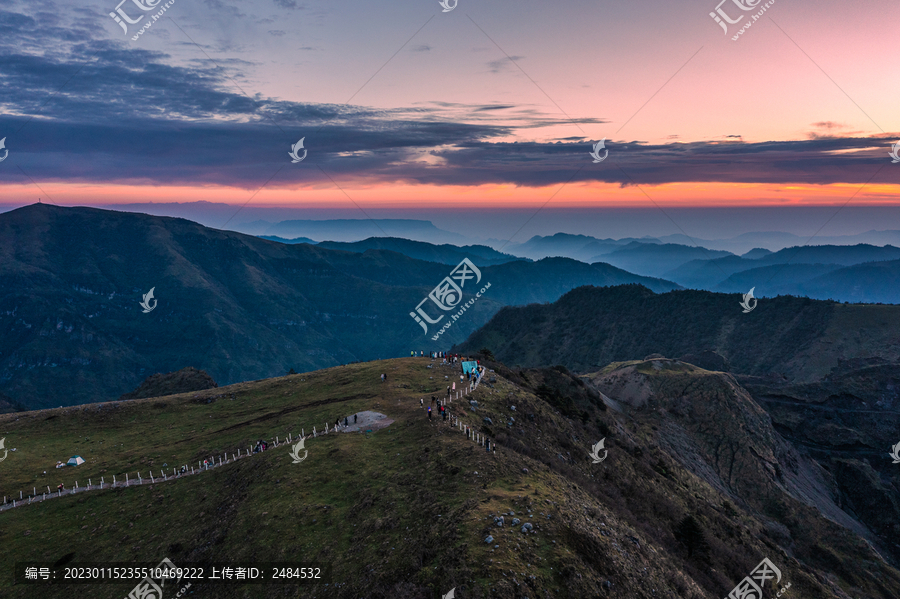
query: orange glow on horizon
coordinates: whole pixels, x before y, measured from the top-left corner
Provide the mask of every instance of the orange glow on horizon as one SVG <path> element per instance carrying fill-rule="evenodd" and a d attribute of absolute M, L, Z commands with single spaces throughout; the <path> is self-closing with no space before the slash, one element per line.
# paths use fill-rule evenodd
<path fill-rule="evenodd" d="M 4 185 L 4 204 L 30 204 L 38 200 L 63 206 L 103 206 L 113 204 L 191 202 L 205 201 L 240 206 L 309 208 L 434 209 L 526 208 L 543 206 L 558 208 L 632 208 L 660 206 L 695 208 L 769 206 L 807 206 L 840 205 L 850 200 L 853 205 L 900 205 L 900 184 L 831 184 L 827 185 L 685 182 L 623 187 L 617 184 L 592 182 L 542 187 L 519 187 L 508 184 L 471 186 L 401 185 L 377 185 L 339 189 L 323 186 L 291 189 L 267 188 L 259 191 L 219 186 L 164 186 L 41 184 L 44 193 L 31 185 Z"/>

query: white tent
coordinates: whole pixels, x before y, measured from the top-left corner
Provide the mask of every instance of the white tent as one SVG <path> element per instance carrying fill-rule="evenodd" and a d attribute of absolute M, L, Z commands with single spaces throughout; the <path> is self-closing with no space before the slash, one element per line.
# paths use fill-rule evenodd
<path fill-rule="evenodd" d="M 80 456 L 75 455 L 77 456 L 73 456 L 68 460 L 67 465 L 74 466 L 76 466 L 85 463 L 85 460 Z"/>

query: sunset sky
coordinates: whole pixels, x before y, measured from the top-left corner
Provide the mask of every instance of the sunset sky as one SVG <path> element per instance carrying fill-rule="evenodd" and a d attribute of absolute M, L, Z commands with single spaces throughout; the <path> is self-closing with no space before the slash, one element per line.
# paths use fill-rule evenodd
<path fill-rule="evenodd" d="M 777 0 L 736 42 L 731 38 L 765 3 L 746 13 L 730 0 L 720 6 L 732 18 L 745 17 L 726 34 L 710 16 L 716 0 L 542 3 L 462 0 L 447 14 L 436 1 L 177 0 L 135 42 L 131 38 L 166 2 L 144 12 L 135 4 L 158 0 L 126 0 L 119 8 L 132 19 L 147 15 L 126 34 L 110 15 L 118 0 L 37 3 L 7 0 L 0 9 L 0 134 L 10 155 L 0 163 L 0 206 L 15 207 L 41 199 L 65 206 L 206 201 L 257 207 L 286 207 L 342 211 L 345 217 L 424 215 L 423 209 L 479 211 L 510 235 L 536 210 L 595 209 L 599 219 L 606 208 L 768 207 L 767 214 L 782 206 L 896 206 L 900 200 L 900 166 L 887 155 L 900 137 L 900 81 L 896 66 L 900 3 Z M 881 217 L 853 224 L 862 228 L 900 228 L 900 217 Z M 607 160 L 593 164 L 590 143 L 606 138 Z M 294 165 L 287 153 L 302 136 L 308 156 Z M 772 229 L 786 229 L 774 215 Z"/>

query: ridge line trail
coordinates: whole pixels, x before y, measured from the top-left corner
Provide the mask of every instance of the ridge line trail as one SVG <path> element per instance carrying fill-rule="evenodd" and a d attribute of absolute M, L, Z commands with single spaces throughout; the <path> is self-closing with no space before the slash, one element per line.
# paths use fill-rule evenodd
<path fill-rule="evenodd" d="M 48 499 L 58 498 L 93 491 L 102 491 L 137 486 L 160 484 L 199 474 L 205 471 L 211 470 L 264 452 L 256 452 L 229 457 L 217 464 L 213 462 L 208 468 L 201 467 L 194 471 L 188 471 L 182 474 L 176 473 L 170 479 L 160 468 L 160 476 L 146 479 L 141 478 L 115 482 L 68 489 L 61 493 L 57 492 L 43 493 L 39 500 L 36 494 L 30 497 L 27 503 L 24 497 L 18 500 L 13 496 L 10 502 L 0 505 L 0 512 L 29 505 L 42 503 Z M 303 406 L 293 406 L 243 422 L 220 429 L 213 432 L 222 432 L 257 422 L 280 416 L 313 405 L 317 406 L 335 403 L 340 403 L 354 399 L 369 399 L 379 396 L 375 394 L 366 394 L 362 393 L 354 396 L 319 400 Z M 467 397 L 477 389 L 484 372 L 480 376 L 476 376 L 473 385 L 467 384 L 459 391 L 463 394 L 459 399 Z M 346 431 L 333 427 L 326 432 L 317 433 L 315 437 Z M 292 442 L 286 439 L 280 443 L 273 441 L 273 449 Z M 311 433 L 302 438 L 307 439 L 314 437 Z M 394 423 L 393 419 L 389 419 L 385 426 Z M 455 370 L 454 365 L 443 365 Z"/>

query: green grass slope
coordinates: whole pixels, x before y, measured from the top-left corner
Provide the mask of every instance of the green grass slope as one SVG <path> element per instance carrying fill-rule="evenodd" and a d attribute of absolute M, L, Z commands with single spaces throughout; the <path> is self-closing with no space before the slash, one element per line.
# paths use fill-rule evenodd
<path fill-rule="evenodd" d="M 862 542 L 825 521 L 811 527 L 802 544 L 817 543 L 823 556 L 815 568 L 804 561 L 806 554 L 779 545 L 760 518 L 726 502 L 714 488 L 659 450 L 649 427 L 596 406 L 594 396 L 563 369 L 510 371 L 497 365 L 474 394 L 478 407 L 454 400 L 450 409 L 482 434 L 501 440 L 498 452 L 489 454 L 440 420 L 428 421 L 418 399 L 441 393 L 454 370 L 427 366 L 431 360 L 409 358 L 359 364 L 165 397 L 0 415 L 0 433 L 16 451 L 0 464 L 0 492 L 8 495 L 37 488 L 97 479 L 188 463 L 247 447 L 257 439 L 295 434 L 365 409 L 382 412 L 395 422 L 372 433 L 335 434 L 307 440 L 308 458 L 294 465 L 286 445 L 195 475 L 157 484 L 79 493 L 0 512 L 0 596 L 11 599 L 81 595 L 99 599 L 124 597 L 134 584 L 36 588 L 11 585 L 14 561 L 159 561 L 167 557 L 177 564 L 206 561 L 314 561 L 332 564 L 335 579 L 327 586 L 194 585 L 186 596 L 259 599 L 273 597 L 434 598 L 455 588 L 458 599 L 537 597 L 722 597 L 766 555 L 778 563 L 795 596 L 838 598 L 842 586 L 857 596 L 887 599 L 900 593 L 900 578 Z M 695 518 L 713 550 L 709 556 L 690 555 L 673 531 L 688 514 Z M 828 556 L 865 564 L 872 578 L 850 577 L 828 568 Z M 609 457 L 596 465 L 587 456 L 587 448 L 605 435 Z M 77 452 L 88 461 L 80 467 L 55 470 L 52 464 Z M 508 524 L 514 516 L 535 526 L 531 534 Z M 493 517 L 505 513 L 506 526 L 494 526 Z"/>

